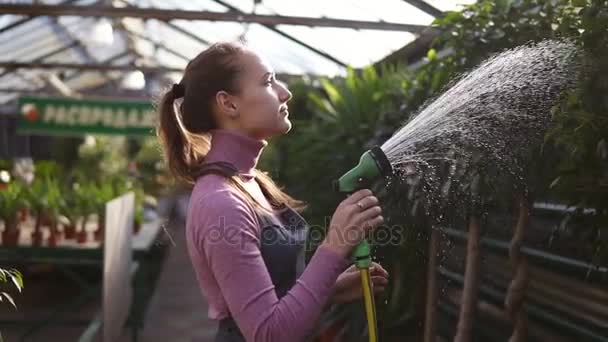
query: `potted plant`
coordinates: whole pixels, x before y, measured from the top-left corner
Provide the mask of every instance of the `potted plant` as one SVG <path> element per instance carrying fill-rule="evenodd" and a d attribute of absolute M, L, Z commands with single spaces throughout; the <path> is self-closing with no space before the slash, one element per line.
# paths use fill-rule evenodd
<path fill-rule="evenodd" d="M 32 233 L 32 242 L 33 246 L 40 246 L 42 243 L 42 229 L 45 212 L 48 206 L 48 188 L 45 180 L 37 177 L 30 186 L 30 187 L 24 190 L 24 192 L 30 205 L 30 212 L 35 218 L 34 230 Z"/>
<path fill-rule="evenodd" d="M 80 185 L 76 183 L 74 188 L 74 192 L 76 200 L 76 209 L 77 215 L 80 219 L 81 226 L 76 235 L 76 239 L 78 243 L 86 243 L 88 239 L 88 235 L 86 230 L 86 226 L 89 219 L 89 215 L 93 212 L 94 208 L 94 201 L 93 201 L 95 194 L 90 185 Z"/>
<path fill-rule="evenodd" d="M 57 243 L 61 236 L 61 233 L 58 229 L 62 199 L 61 189 L 56 181 L 49 181 L 47 187 L 48 185 L 47 196 L 47 203 L 46 214 L 50 222 L 50 234 L 47 242 L 50 247 L 55 247 Z"/>
<path fill-rule="evenodd" d="M 78 213 L 76 199 L 74 192 L 73 187 L 65 187 L 63 190 L 63 195 L 61 199 L 58 204 L 59 208 L 60 217 L 64 218 L 63 223 L 63 237 L 66 239 L 71 240 L 76 238 L 76 229 L 78 217 Z"/>
<path fill-rule="evenodd" d="M 105 224 L 105 206 L 107 202 L 111 200 L 115 197 L 115 193 L 113 185 L 110 183 L 105 182 L 98 186 L 90 185 L 89 189 L 93 195 L 91 199 L 95 210 L 97 215 L 97 219 L 98 227 L 94 234 L 95 241 L 102 241 L 104 236 Z"/>
<path fill-rule="evenodd" d="M 64 236 L 67 239 L 75 239 L 80 243 L 85 243 L 87 240 L 86 225 L 90 211 L 92 194 L 89 191 L 86 186 L 83 186 L 78 183 L 73 183 L 69 189 L 63 192 L 63 199 L 59 202 L 60 212 L 66 219 L 63 226 Z M 80 224 L 81 230 L 77 229 Z"/>
<path fill-rule="evenodd" d="M 18 214 L 19 210 L 27 206 L 27 201 L 24 195 L 23 187 L 18 182 L 13 182 L 8 184 L 6 188 L 2 191 L 0 191 L 0 216 L 4 223 L 4 229 L 2 233 L 2 241 L 5 246 L 12 246 L 17 245 L 19 237 L 19 226 Z"/>

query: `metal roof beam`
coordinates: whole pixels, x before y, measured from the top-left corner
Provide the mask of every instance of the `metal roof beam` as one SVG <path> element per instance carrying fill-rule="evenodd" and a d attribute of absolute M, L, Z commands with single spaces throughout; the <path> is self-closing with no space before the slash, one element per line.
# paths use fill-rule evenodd
<path fill-rule="evenodd" d="M 127 34 L 131 35 L 137 38 L 148 42 L 152 44 L 157 48 L 165 51 L 177 57 L 182 59 L 187 62 L 189 62 L 190 58 L 174 50 L 163 45 L 162 46 L 162 42 L 156 41 L 150 38 L 138 33 L 133 31 L 134 30 L 126 30 Z"/>
<path fill-rule="evenodd" d="M 124 51 L 117 54 L 99 62 L 101 64 L 109 64 L 117 60 L 131 55 L 128 51 Z M 64 81 L 69 81 L 74 79 L 78 77 L 84 72 L 89 71 L 87 70 L 81 70 L 73 73 L 65 77 Z"/>
<path fill-rule="evenodd" d="M 78 41 L 74 41 L 72 42 L 47 53 L 43 55 L 38 57 L 29 63 L 34 63 L 42 61 L 42 60 L 57 54 L 61 53 L 74 47 L 80 44 L 80 42 Z M 1 67 L 6 69 L 8 70 L 6 70 L 0 74 L 0 78 L 10 73 L 14 70 L 9 67 Z"/>
<path fill-rule="evenodd" d="M 34 89 L 20 88 L 14 88 L 8 87 L 10 88 L 0 88 L 0 93 L 34 93 L 40 91 L 41 88 Z"/>
<path fill-rule="evenodd" d="M 40 5 L 0 4 L 0 13 L 9 14 L 26 15 L 98 17 L 127 17 L 149 19 L 155 19 L 163 21 L 169 21 L 178 19 L 187 20 L 200 20 L 266 24 L 267 25 L 296 25 L 316 27 L 335 27 L 359 29 L 417 32 L 423 30 L 427 26 L 409 24 L 395 23 L 380 21 L 380 22 L 325 18 L 252 14 L 228 12 L 195 11 L 126 7 L 122 8 L 116 7 L 93 5 L 84 6 L 64 5 Z"/>
<path fill-rule="evenodd" d="M 1 28 L 0 29 L 0 33 L 2 33 L 15 27 L 19 26 L 28 22 L 36 18 L 37 16 L 33 15 L 35 16 L 30 16 L 16 21 L 5 26 Z M 79 0 L 67 0 L 59 3 L 59 4 L 64 5 L 70 4 L 75 2 Z"/>
<path fill-rule="evenodd" d="M 74 35 L 56 18 L 51 18 L 50 22 L 52 27 L 55 31 L 57 35 L 61 37 L 64 41 L 69 43 L 75 41 L 79 43 L 73 47 L 76 52 L 88 63 L 95 62 L 95 58 L 90 54 L 81 40 Z"/>
<path fill-rule="evenodd" d="M 210 42 L 175 24 L 168 21 L 160 21 L 164 24 L 174 30 L 200 43 L 207 46 L 209 46 L 212 44 Z M 132 7 L 131 3 L 125 0 L 117 0 L 119 1 L 127 6 L 128 6 Z M 187 58 L 186 60 L 188 61 L 191 59 Z"/>
<path fill-rule="evenodd" d="M 211 43 L 204 39 L 194 34 L 189 31 L 182 28 L 177 25 L 170 22 L 163 22 L 164 24 L 168 26 L 174 30 L 179 32 L 204 45 L 209 46 L 211 45 Z"/>
<path fill-rule="evenodd" d="M 31 89 L 21 88 L 6 87 L 0 89 L 0 93 L 9 93 L 38 94 L 42 91 L 44 91 L 44 87 L 35 88 Z M 100 62 L 100 64 L 108 64 L 117 60 L 131 55 L 128 51 L 124 51 L 119 53 Z M 74 79 L 79 76 L 83 73 L 89 71 L 97 71 L 95 70 L 89 70 L 81 69 L 62 79 L 63 83 Z M 115 79 L 108 76 L 104 84 L 115 81 Z"/>
<path fill-rule="evenodd" d="M 423 0 L 403 0 L 406 2 L 415 7 L 436 18 L 442 16 L 443 12 L 430 4 Z"/>
<path fill-rule="evenodd" d="M 0 62 L 0 68 L 15 69 L 68 69 L 86 71 L 128 71 L 139 70 L 145 73 L 148 72 L 183 72 L 183 68 L 159 67 L 124 65 L 113 65 L 98 63 L 94 64 L 72 63 L 54 63 L 32 62 Z"/>
<path fill-rule="evenodd" d="M 287 33 L 279 29 L 272 25 L 262 24 L 263 26 L 284 37 L 285 38 L 290 40 L 325 58 L 343 67 L 347 67 L 348 65 L 333 56 L 314 47 Z M 213 0 L 213 1 L 226 7 L 230 10 L 240 13 L 244 13 L 237 8 L 221 0 Z"/>

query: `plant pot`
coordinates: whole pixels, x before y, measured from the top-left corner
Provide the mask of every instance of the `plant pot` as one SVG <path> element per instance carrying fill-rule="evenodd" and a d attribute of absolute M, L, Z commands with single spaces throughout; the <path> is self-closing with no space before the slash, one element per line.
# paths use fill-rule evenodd
<path fill-rule="evenodd" d="M 37 213 L 36 215 L 35 228 L 33 232 L 31 233 L 32 243 L 33 246 L 41 246 L 42 244 L 42 240 L 43 234 L 42 236 L 41 225 L 43 213 Z"/>
<path fill-rule="evenodd" d="M 5 246 L 14 246 L 18 245 L 19 237 L 20 233 L 19 229 L 13 229 L 15 228 L 11 229 L 5 229 L 2 233 L 2 244 Z"/>
<path fill-rule="evenodd" d="M 64 238 L 67 239 L 75 239 L 76 237 L 76 227 L 73 225 L 67 225 L 63 227 L 64 234 Z"/>
<path fill-rule="evenodd" d="M 58 242 L 61 238 L 61 233 L 57 228 L 58 225 L 56 221 L 53 221 L 50 227 L 50 234 L 47 241 L 47 245 L 50 247 L 56 247 Z"/>
<path fill-rule="evenodd" d="M 59 232 L 58 232 L 53 233 L 52 231 L 47 240 L 47 243 L 48 247 L 56 247 L 61 236 L 60 236 Z"/>
<path fill-rule="evenodd" d="M 98 225 L 98 227 L 96 231 L 94 233 L 94 237 L 95 241 L 102 241 L 104 238 L 105 226 L 103 225 Z"/>
<path fill-rule="evenodd" d="M 93 235 L 95 239 L 95 241 L 103 241 L 104 232 L 106 228 L 105 225 L 105 219 L 100 215 L 98 220 L 97 221 L 97 229 Z"/>
<path fill-rule="evenodd" d="M 77 243 L 82 244 L 87 242 L 88 238 L 87 232 L 85 231 L 80 231 L 76 233 L 76 239 Z"/>
<path fill-rule="evenodd" d="M 83 229 L 83 230 L 77 232 L 76 237 L 77 243 L 82 244 L 86 243 L 88 238 L 86 230 Z"/>
<path fill-rule="evenodd" d="M 40 246 L 42 245 L 43 235 L 41 231 L 35 231 L 31 233 L 32 239 L 32 245 L 35 246 Z"/>

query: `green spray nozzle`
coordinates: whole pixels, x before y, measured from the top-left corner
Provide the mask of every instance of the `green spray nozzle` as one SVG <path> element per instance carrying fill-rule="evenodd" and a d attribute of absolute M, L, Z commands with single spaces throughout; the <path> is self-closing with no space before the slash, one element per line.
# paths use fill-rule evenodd
<path fill-rule="evenodd" d="M 386 156 L 380 147 L 376 146 L 361 155 L 358 165 L 353 168 L 338 179 L 335 183 L 336 190 L 340 192 L 351 193 L 363 188 L 370 187 L 374 181 L 380 178 L 389 177 L 392 173 L 392 167 Z"/>
<path fill-rule="evenodd" d="M 346 173 L 336 181 L 334 185 L 337 191 L 345 193 L 351 193 L 363 188 L 370 187 L 376 179 L 389 177 L 392 173 L 392 167 L 388 159 L 380 147 L 376 146 L 362 154 L 358 165 Z M 369 268 L 371 263 L 371 256 L 370 258 L 371 249 L 367 241 L 363 240 L 354 250 L 352 256 L 358 269 Z"/>

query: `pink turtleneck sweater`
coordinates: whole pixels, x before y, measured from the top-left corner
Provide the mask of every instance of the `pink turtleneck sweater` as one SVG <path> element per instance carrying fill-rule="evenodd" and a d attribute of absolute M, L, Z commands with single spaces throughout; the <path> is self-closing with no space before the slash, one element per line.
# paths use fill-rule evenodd
<path fill-rule="evenodd" d="M 230 187 L 229 183 L 219 175 L 209 174 L 199 179 L 192 192 L 188 213 L 186 230 L 189 254 L 203 294 L 209 305 L 208 316 L 212 319 L 219 320 L 228 316 L 233 317 L 247 341 L 301 341 L 310 334 L 331 294 L 333 286 L 339 274 L 348 267 L 350 260 L 325 247 L 319 247 L 296 283 L 284 297 L 278 298 L 260 251 L 260 227 L 253 208 L 244 197 Z M 267 203 L 253 176 L 253 170 L 266 143 L 237 133 L 224 130 L 213 130 L 212 135 L 211 149 L 206 158 L 207 162 L 225 161 L 234 165 L 239 171 L 247 189 L 261 203 Z"/>

